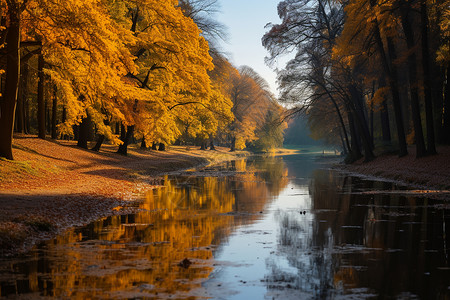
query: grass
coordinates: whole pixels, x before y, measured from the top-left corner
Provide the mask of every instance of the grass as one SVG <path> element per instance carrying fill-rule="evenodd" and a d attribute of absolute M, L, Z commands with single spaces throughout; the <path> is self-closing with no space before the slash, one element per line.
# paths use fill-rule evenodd
<path fill-rule="evenodd" d="M 10 180 L 12 175 L 24 178 L 30 175 L 35 176 L 39 175 L 39 168 L 36 168 L 31 161 L 16 161 L 0 158 L 0 180 Z"/>
<path fill-rule="evenodd" d="M 11 160 L 0 158 L 0 181 L 11 182 L 23 179 L 29 178 L 30 176 L 35 177 L 39 177 L 49 173 L 58 173 L 59 169 L 55 166 L 49 165 L 48 163 L 41 161 L 23 161 Z"/>
<path fill-rule="evenodd" d="M 32 160 L 9 160 L 4 158 L 0 158 L 0 182 L 10 182 L 19 181 L 31 177 L 41 177 L 47 174 L 57 174 L 60 170 L 59 168 L 52 164 L 43 156 L 35 150 L 20 144 L 14 143 L 13 148 L 21 151 L 26 152 L 31 154 Z"/>

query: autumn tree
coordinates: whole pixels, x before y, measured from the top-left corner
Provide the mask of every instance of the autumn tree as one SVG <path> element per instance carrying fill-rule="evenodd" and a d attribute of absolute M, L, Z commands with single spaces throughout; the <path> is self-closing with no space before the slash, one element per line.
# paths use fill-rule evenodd
<path fill-rule="evenodd" d="M 64 99 L 67 110 L 66 122 L 59 127 L 61 132 L 71 132 L 73 124 L 78 124 L 88 111 L 97 122 L 99 128 L 112 136 L 111 132 L 103 124 L 103 118 L 99 108 L 105 105 L 116 106 L 111 99 L 119 97 L 123 99 L 130 97 L 136 98 L 137 93 L 122 78 L 130 69 L 134 69 L 131 55 L 123 45 L 123 40 L 127 38 L 125 34 L 119 30 L 110 17 L 106 2 L 76 1 L 51 1 L 37 0 L 18 3 L 11 1 L 7 1 L 7 12 L 14 15 L 13 19 L 22 18 L 21 29 L 21 36 L 18 40 L 18 49 L 31 45 L 40 45 L 39 50 L 46 65 L 42 67 L 42 73 L 46 74 Z M 3 110 L 2 118 L 14 121 L 13 109 Z M 2 137 L 0 143 L 7 148 L 11 141 L 12 136 Z M 16 25 L 8 22 L 7 29 L 8 35 L 14 33 Z M 17 72 L 9 71 L 5 76 L 11 80 Z M 12 94 L 8 91 L 7 96 L 15 99 L 17 92 Z M 2 151 L 2 155 L 12 158 L 9 154 Z M 87 101 L 79 101 L 81 95 Z M 12 99 L 4 103 L 16 103 Z M 17 63 L 16 69 L 20 69 L 21 64 Z M 18 84 L 12 84 L 8 87 L 13 87 Z"/>
<path fill-rule="evenodd" d="M 225 25 L 221 23 L 217 20 L 216 16 L 220 9 L 219 0 L 180 0 L 178 5 L 182 10 L 185 16 L 192 18 L 201 31 L 201 35 L 208 41 L 211 55 L 220 55 L 220 44 L 222 41 L 226 41 L 228 34 Z"/>
<path fill-rule="evenodd" d="M 255 150 L 259 152 L 270 152 L 278 147 L 282 147 L 284 140 L 284 132 L 287 127 L 287 123 L 285 122 L 283 117 L 284 113 L 284 109 L 276 102 L 271 102 L 271 104 L 265 115 L 264 121 L 256 130 L 256 140 L 250 144 L 250 148 Z"/>
<path fill-rule="evenodd" d="M 208 72 L 212 83 L 213 89 L 223 97 L 225 98 L 228 104 L 224 107 L 228 110 L 222 112 L 220 117 L 218 119 L 218 124 L 217 131 L 210 138 L 210 144 L 214 145 L 214 140 L 215 140 L 224 145 L 228 143 L 227 139 L 229 135 L 230 123 L 235 120 L 235 116 L 232 110 L 233 108 L 233 103 L 231 99 L 231 95 L 233 80 L 240 72 L 229 62 L 225 56 L 219 53 L 213 52 L 211 54 L 213 58 L 214 69 Z"/>
<path fill-rule="evenodd" d="M 436 64 L 437 42 L 430 42 L 430 33 L 435 36 L 435 41 L 439 41 L 439 34 L 436 25 L 429 21 L 433 19 L 435 24 L 439 23 L 438 10 L 440 5 L 433 1 L 405 1 L 401 0 L 381 1 L 349 1 L 346 10 L 348 16 L 341 39 L 342 41 L 338 48 L 349 56 L 364 56 L 382 66 L 382 70 L 386 78 L 390 91 L 395 114 L 400 157 L 407 154 L 404 124 L 403 117 L 411 111 L 413 129 L 410 135 L 414 137 L 417 157 L 436 153 L 435 142 L 435 122 L 436 115 L 433 111 L 433 105 L 438 105 L 440 112 L 442 107 L 436 99 L 442 98 L 442 94 L 433 93 L 433 89 L 437 90 L 442 88 L 444 77 Z M 422 115 L 426 117 L 426 146 L 425 142 Z M 402 91 L 403 80 L 406 80 L 409 92 Z M 407 106 L 402 105 L 401 97 L 408 99 Z M 378 80 L 379 86 L 383 87 L 383 80 Z M 432 85 L 432 76 L 436 79 Z M 407 70 L 404 74 L 399 70 Z M 431 70 L 436 70 L 433 76 Z M 441 87 L 435 84 L 441 82 Z"/>
<path fill-rule="evenodd" d="M 437 80 L 433 80 L 433 84 L 434 90 L 443 91 L 445 92 L 434 93 L 434 98 L 441 101 L 436 102 L 439 105 L 436 110 L 440 113 L 436 119 L 438 120 L 437 124 L 439 140 L 445 144 L 450 144 L 450 79 L 450 52 L 450 1 L 446 0 L 432 6 L 428 5 L 428 11 L 433 17 L 434 23 L 437 28 L 434 29 L 439 33 L 439 40 L 436 59 L 439 65 L 442 76 L 440 76 L 441 80 Z M 436 86 L 439 81 L 441 84 Z M 435 42 L 438 39 L 434 39 Z"/>
<path fill-rule="evenodd" d="M 231 87 L 229 94 L 233 103 L 232 111 L 235 117 L 234 121 L 229 125 L 230 145 L 230 150 L 234 151 L 237 149 L 244 149 L 246 144 L 256 140 L 256 131 L 259 124 L 263 124 L 269 107 L 272 96 L 268 88 L 267 82 L 258 74 L 248 66 L 244 66 L 239 69 L 239 73 L 235 74 L 232 78 Z"/>
<path fill-rule="evenodd" d="M 350 68 L 341 61 L 332 59 L 332 50 L 341 32 L 344 20 L 343 5 L 334 1 L 316 0 L 318 1 L 308 0 L 298 1 L 289 0 L 280 2 L 278 6 L 278 12 L 281 19 L 281 24 L 268 24 L 268 31 L 263 38 L 263 44 L 269 51 L 268 63 L 270 63 L 286 53 L 295 52 L 295 57 L 289 61 L 284 69 L 279 72 L 278 76 L 282 93 L 281 99 L 288 103 L 296 103 L 298 111 L 305 111 L 316 105 L 324 105 L 323 101 L 330 102 L 337 116 L 344 135 L 347 147 L 351 149 L 352 159 L 357 159 L 361 155 L 359 142 L 361 139 L 366 160 L 371 160 L 373 156 L 371 139 L 367 124 L 364 99 L 365 92 L 358 74 L 358 70 Z M 348 120 L 348 127 L 345 121 L 346 115 Z M 347 136 L 350 131 L 351 139 Z"/>
<path fill-rule="evenodd" d="M 134 45 L 129 45 L 136 57 L 135 62 L 139 68 L 137 73 L 130 72 L 127 77 L 139 88 L 148 92 L 151 96 L 145 101 L 138 101 L 129 106 L 128 117 L 123 120 L 128 126 L 128 130 L 134 130 L 134 125 L 137 131 L 142 133 L 146 139 L 166 143 L 172 143 L 181 133 L 177 122 L 185 117 L 189 117 L 188 110 L 209 107 L 211 91 L 211 84 L 207 71 L 213 68 L 212 59 L 208 53 L 209 47 L 204 38 L 200 36 L 200 31 L 192 19 L 185 16 L 175 1 L 166 2 L 162 3 L 158 1 L 123 1 L 120 8 L 123 12 L 121 22 L 124 27 L 129 26 L 129 29 L 137 39 Z"/>
<path fill-rule="evenodd" d="M 1 1 L 1 13 L 2 25 L 1 38 L 3 47 L 2 52 L 6 53 L 5 72 L 5 89 L 2 94 L 2 100 L 0 104 L 0 156 L 9 159 L 13 159 L 12 150 L 12 139 L 18 88 L 20 73 L 20 43 L 21 21 L 22 14 L 25 8 L 26 2 L 13 0 L 9 1 Z"/>

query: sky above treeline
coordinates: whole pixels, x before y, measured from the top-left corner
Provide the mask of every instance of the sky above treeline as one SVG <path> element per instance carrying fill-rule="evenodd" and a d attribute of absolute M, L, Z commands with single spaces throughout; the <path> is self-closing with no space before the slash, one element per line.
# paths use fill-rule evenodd
<path fill-rule="evenodd" d="M 263 27 L 268 23 L 280 24 L 280 20 L 277 13 L 277 6 L 280 0 L 220 0 L 221 10 L 217 17 L 228 29 L 229 38 L 227 42 L 222 43 L 222 47 L 227 54 L 233 64 L 237 67 L 244 65 L 248 65 L 264 78 L 266 79 L 270 86 L 273 93 L 278 96 L 276 88 L 276 73 L 264 63 L 264 58 L 268 53 L 262 45 L 261 38 L 267 30 Z M 279 68 L 283 67 L 280 62 Z"/>

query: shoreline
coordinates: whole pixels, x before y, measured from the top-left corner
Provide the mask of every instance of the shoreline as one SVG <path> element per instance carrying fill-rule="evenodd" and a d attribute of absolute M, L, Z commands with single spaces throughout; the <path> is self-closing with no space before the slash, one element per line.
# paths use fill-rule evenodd
<path fill-rule="evenodd" d="M 217 147 L 216 151 L 200 150 L 196 147 L 172 146 L 165 152 L 139 149 L 135 147 L 129 147 L 130 156 L 122 156 L 115 153 L 116 146 L 106 144 L 99 153 L 75 147 L 75 141 L 61 141 L 41 140 L 32 136 L 20 136 L 15 139 L 13 151 L 16 161 L 0 160 L 0 230 L 0 257 L 15 256 L 25 253 L 38 243 L 52 238 L 71 228 L 86 225 L 96 220 L 113 215 L 127 214 L 133 211 L 133 204 L 143 199 L 146 192 L 160 185 L 161 175 L 209 165 L 250 155 L 246 151 L 229 152 L 227 148 Z M 396 155 L 383 155 L 366 164 L 361 160 L 350 165 L 334 164 L 331 169 L 358 177 L 391 182 L 415 188 L 411 193 L 450 200 L 450 170 L 447 166 L 450 159 L 450 146 L 438 147 L 439 155 L 416 159 L 414 149 L 410 147 L 408 156 L 399 159 Z M 297 154 L 296 150 L 288 149 L 278 149 L 268 155 L 288 155 Z"/>
<path fill-rule="evenodd" d="M 83 226 L 101 218 L 113 215 L 130 213 L 132 204 L 143 199 L 146 192 L 155 188 L 161 183 L 161 176 L 169 172 L 204 166 L 249 155 L 246 151 L 228 152 L 227 148 L 217 147 L 216 151 L 200 150 L 196 147 L 172 146 L 166 151 L 162 152 L 129 147 L 129 156 L 122 156 L 115 153 L 117 147 L 112 145 L 103 145 L 100 153 L 76 147 L 75 141 L 62 141 L 42 140 L 33 136 L 23 135 L 15 138 L 13 152 L 15 161 L 0 159 L 0 257 L 16 256 L 27 252 L 37 243 L 50 239 L 73 227 Z"/>
<path fill-rule="evenodd" d="M 444 200 L 450 200 L 450 146 L 440 146 L 438 149 L 438 154 L 421 158 L 416 158 L 415 147 L 408 147 L 408 155 L 400 158 L 394 154 L 386 154 L 378 156 L 375 160 L 369 162 L 365 162 L 361 159 L 354 163 L 347 165 L 343 163 L 333 166 L 332 169 L 341 172 L 355 176 L 365 178 L 391 182 L 415 189 L 413 193 L 434 197 L 438 197 Z"/>

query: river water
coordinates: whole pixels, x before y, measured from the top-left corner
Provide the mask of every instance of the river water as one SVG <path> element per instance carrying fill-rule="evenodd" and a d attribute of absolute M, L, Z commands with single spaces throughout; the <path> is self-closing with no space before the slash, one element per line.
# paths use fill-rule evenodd
<path fill-rule="evenodd" d="M 391 183 L 357 178 L 328 169 L 328 164 L 336 161 L 310 153 L 280 157 L 258 157 L 228 162 L 212 168 L 172 175 L 164 177 L 164 187 L 148 192 L 135 214 L 108 217 L 81 228 L 77 228 L 41 245 L 22 257 L 0 261 L 0 291 L 2 297 L 24 299 L 56 298 L 65 299 L 334 299 L 450 299 L 449 235 L 450 204 L 427 198 Z"/>

